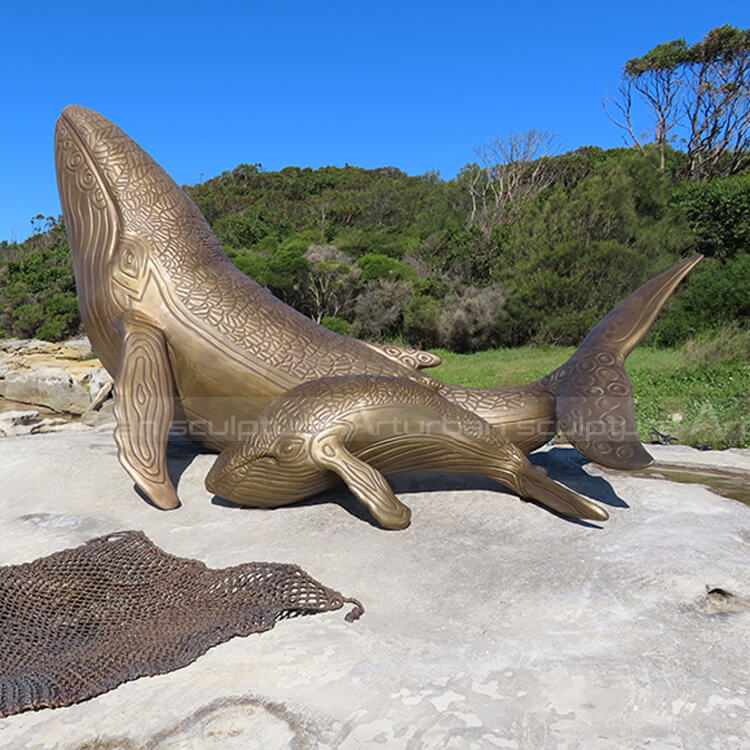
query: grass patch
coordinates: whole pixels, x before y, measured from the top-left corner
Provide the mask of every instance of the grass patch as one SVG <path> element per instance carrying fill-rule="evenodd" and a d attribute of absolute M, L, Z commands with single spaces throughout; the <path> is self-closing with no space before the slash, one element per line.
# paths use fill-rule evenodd
<path fill-rule="evenodd" d="M 681 348 L 660 349 L 639 347 L 628 358 L 626 368 L 633 385 L 636 417 L 641 441 L 650 442 L 652 429 L 674 436 L 682 443 L 690 445 L 710 445 L 717 450 L 732 447 L 750 447 L 750 335 L 748 331 L 723 329 L 696 341 L 690 341 Z M 482 388 L 511 386 L 534 381 L 547 374 L 567 360 L 575 351 L 574 347 L 527 346 L 514 349 L 491 350 L 468 355 L 457 354 L 443 350 L 436 351 L 443 359 L 443 365 L 428 372 L 442 381 Z"/>
<path fill-rule="evenodd" d="M 526 346 L 510 349 L 488 350 L 471 354 L 457 354 L 443 349 L 432 350 L 443 359 L 443 364 L 427 372 L 442 381 L 480 388 L 504 387 L 526 383 L 539 379 L 559 366 L 573 354 L 575 347 L 543 346 Z"/>

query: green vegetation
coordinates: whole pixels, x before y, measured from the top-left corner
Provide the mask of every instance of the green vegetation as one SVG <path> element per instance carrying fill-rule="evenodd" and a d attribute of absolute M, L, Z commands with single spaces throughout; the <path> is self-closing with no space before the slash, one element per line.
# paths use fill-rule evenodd
<path fill-rule="evenodd" d="M 518 164 L 467 165 L 454 180 L 442 181 L 432 174 L 413 178 L 395 169 L 369 170 L 356 168 L 286 169 L 273 173 L 246 165 L 186 190 L 206 214 L 236 267 L 315 320 L 338 317 L 357 335 L 378 340 L 398 338 L 411 345 L 471 352 L 493 347 L 532 344 L 574 345 L 618 302 L 651 277 L 694 251 L 709 256 L 689 277 L 659 321 L 649 342 L 669 346 L 733 320 L 747 326 L 750 222 L 750 174 L 734 175 L 699 184 L 678 176 L 684 154 L 666 149 L 671 170 L 660 171 L 658 150 L 589 148 L 520 165 L 529 170 L 542 161 L 548 178 L 542 188 L 514 199 L 492 218 L 490 209 L 474 211 L 474 205 L 491 204 L 493 186 Z M 73 275 L 61 220 L 48 219 L 46 228 L 23 243 L 0 243 L 0 328 L 7 335 L 57 338 L 71 334 L 80 323 L 68 304 L 74 297 Z"/>
<path fill-rule="evenodd" d="M 77 332 L 80 327 L 80 320 L 76 296 L 74 275 L 63 224 L 50 217 L 37 216 L 32 222 L 41 231 L 22 244 L 0 242 L 0 336 L 35 337 L 53 341 L 61 340 Z"/>
<path fill-rule="evenodd" d="M 646 280 L 688 254 L 700 252 L 710 258 L 693 272 L 649 339 L 651 344 L 676 345 L 702 332 L 733 321 L 748 325 L 747 276 L 750 271 L 750 173 L 735 173 L 705 181 L 690 177 L 689 155 L 661 142 L 629 149 L 584 148 L 558 156 L 547 156 L 548 135 L 532 131 L 497 140 L 479 151 L 480 163 L 468 164 L 454 180 L 442 181 L 434 173 L 412 178 L 396 169 L 366 170 L 355 167 L 312 169 L 288 168 L 274 174 L 248 164 L 187 190 L 210 220 L 235 263 L 283 299 L 317 320 L 333 316 L 348 322 L 356 335 L 381 340 L 397 337 L 411 345 L 471 352 L 491 347 L 546 343 L 576 345 L 603 315 Z"/>
<path fill-rule="evenodd" d="M 750 331 L 731 325 L 707 336 L 688 341 L 680 348 L 662 348 L 638 347 L 627 359 L 627 368 L 634 390 L 635 408 L 640 437 L 645 442 L 650 442 L 652 429 L 674 436 L 682 443 L 693 445 L 710 445 L 717 449 L 732 447 L 750 447 Z M 445 350 L 436 351 L 444 360 L 443 365 L 428 371 L 440 380 L 476 387 L 502 387 L 536 380 L 562 364 L 574 351 L 573 347 L 526 346 L 513 349 L 492 350 L 465 356 Z"/>

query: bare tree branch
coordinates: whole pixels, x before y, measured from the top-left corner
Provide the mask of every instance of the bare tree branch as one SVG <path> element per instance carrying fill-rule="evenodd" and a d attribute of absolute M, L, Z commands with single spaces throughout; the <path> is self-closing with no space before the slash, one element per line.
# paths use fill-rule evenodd
<path fill-rule="evenodd" d="M 554 181 L 554 170 L 550 158 L 553 147 L 554 136 L 546 131 L 530 130 L 523 133 L 513 133 L 505 138 L 498 138 L 475 150 L 481 162 L 470 174 L 467 183 L 472 203 L 470 222 L 477 224 L 485 235 L 489 235 L 495 227 L 504 224 L 516 215 L 523 201 L 538 193 Z"/>

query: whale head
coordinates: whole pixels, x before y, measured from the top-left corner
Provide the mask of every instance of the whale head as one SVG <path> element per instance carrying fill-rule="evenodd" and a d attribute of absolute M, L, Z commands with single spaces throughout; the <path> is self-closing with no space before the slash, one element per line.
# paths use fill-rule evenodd
<path fill-rule="evenodd" d="M 226 448 L 217 459 L 206 478 L 205 485 L 208 490 L 235 502 L 271 506 L 284 504 L 308 497 L 311 493 L 330 487 L 330 477 L 312 462 L 309 453 L 309 447 L 312 436 L 299 433 L 270 435 L 261 433 L 249 435 L 247 439 Z"/>
<path fill-rule="evenodd" d="M 93 347 L 109 370 L 116 368 L 119 352 L 113 333 L 117 317 L 141 296 L 156 262 L 167 275 L 171 269 L 226 259 L 226 255 L 197 207 L 171 178 L 134 140 L 101 114 L 82 106 L 72 105 L 65 108 L 58 119 L 55 134 L 55 154 L 59 193 L 75 271 L 82 318 Z"/>

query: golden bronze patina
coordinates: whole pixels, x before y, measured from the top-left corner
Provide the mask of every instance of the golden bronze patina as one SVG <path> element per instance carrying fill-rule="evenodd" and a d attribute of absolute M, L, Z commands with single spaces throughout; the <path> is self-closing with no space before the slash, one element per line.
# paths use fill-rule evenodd
<path fill-rule="evenodd" d="M 435 355 L 417 350 L 366 343 L 331 332 L 288 306 L 240 272 L 231 262 L 196 206 L 153 159 L 109 120 L 89 109 L 72 105 L 62 112 L 56 127 L 55 148 L 58 184 L 75 270 L 81 315 L 93 349 L 115 380 L 116 439 L 120 461 L 141 490 L 160 508 L 176 508 L 180 504 L 167 472 L 166 443 L 173 421 L 194 441 L 223 452 L 209 475 L 208 486 L 231 500 L 250 505 L 278 505 L 308 497 L 341 477 L 384 527 L 401 528 L 408 522 L 408 511 L 395 497 L 380 473 L 424 469 L 488 474 L 519 493 L 570 516 L 605 519 L 606 511 L 533 470 L 522 454 L 542 446 L 561 428 L 580 452 L 607 467 L 641 469 L 652 461 L 638 439 L 624 358 L 640 341 L 672 292 L 701 257 L 687 259 L 648 282 L 602 320 L 568 362 L 535 384 L 499 389 L 475 389 L 443 384 L 418 371 L 441 361 Z"/>
<path fill-rule="evenodd" d="M 279 396 L 261 415 L 261 430 L 223 451 L 205 479 L 208 490 L 242 503 L 272 507 L 287 504 L 332 487 L 340 478 L 384 528 L 402 528 L 409 524 L 410 510 L 396 498 L 382 473 L 398 473 L 416 468 L 453 473 L 480 473 L 498 480 L 520 494 L 565 515 L 605 521 L 608 516 L 603 508 L 551 480 L 529 463 L 524 454 L 481 417 L 457 406 L 440 395 L 438 382 L 426 383 L 419 377 L 352 375 L 318 379 L 304 383 Z"/>

